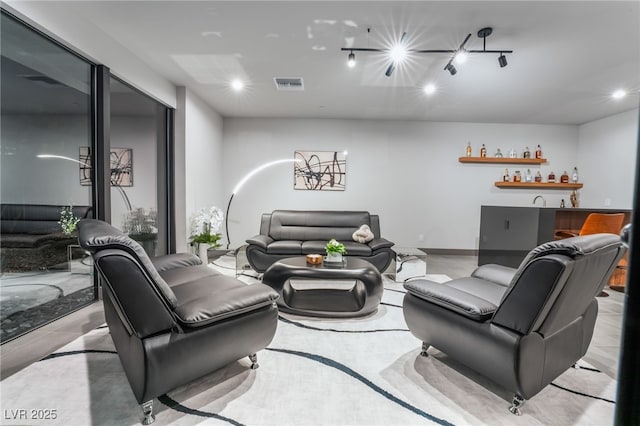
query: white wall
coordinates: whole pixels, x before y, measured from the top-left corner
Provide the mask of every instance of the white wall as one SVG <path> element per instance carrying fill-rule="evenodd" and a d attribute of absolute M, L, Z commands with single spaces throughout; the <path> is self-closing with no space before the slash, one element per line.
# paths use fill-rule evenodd
<path fill-rule="evenodd" d="M 638 147 L 638 124 L 639 110 L 636 109 L 598 120 L 579 126 L 579 151 L 578 160 L 581 178 L 585 185 L 585 189 L 581 195 L 581 207 L 632 209 L 636 166 L 636 151 Z"/>
<path fill-rule="evenodd" d="M 460 164 L 457 158 L 464 155 L 467 140 L 471 142 L 476 152 L 484 142 L 491 156 L 499 146 L 504 153 L 512 148 L 522 151 L 527 145 L 531 150 L 540 143 L 549 164 L 531 168 L 533 173 L 540 169 L 545 177 L 551 169 L 559 176 L 565 169 L 570 171 L 576 163 L 578 152 L 578 130 L 577 126 L 458 123 L 435 123 L 431 122 L 304 119 L 253 119 L 229 118 L 224 120 L 223 168 L 225 189 L 227 194 L 248 171 L 270 160 L 293 157 L 295 150 L 348 150 L 346 190 L 337 192 L 299 191 L 293 190 L 293 164 L 281 164 L 265 170 L 248 182 L 234 199 L 229 221 L 232 247 L 236 247 L 258 232 L 261 213 L 277 209 L 366 210 L 380 215 L 382 234 L 400 246 L 459 249 L 477 249 L 481 205 L 529 206 L 536 195 L 541 194 L 546 198 L 548 206 L 559 206 L 562 197 L 569 204 L 569 191 L 547 190 L 539 191 L 495 188 L 494 182 L 501 179 L 505 168 L 498 165 Z M 526 168 L 510 166 L 511 173 L 518 169 L 524 172 Z"/>
<path fill-rule="evenodd" d="M 186 235 L 176 237 L 177 251 L 186 251 L 186 239 L 189 235 L 188 221 L 193 213 L 200 209 L 215 206 L 223 210 L 226 206 L 222 185 L 223 178 L 222 155 L 222 136 L 223 122 L 221 116 L 196 96 L 193 92 L 186 90 L 184 102 L 185 138 L 185 218 L 187 222 Z"/>

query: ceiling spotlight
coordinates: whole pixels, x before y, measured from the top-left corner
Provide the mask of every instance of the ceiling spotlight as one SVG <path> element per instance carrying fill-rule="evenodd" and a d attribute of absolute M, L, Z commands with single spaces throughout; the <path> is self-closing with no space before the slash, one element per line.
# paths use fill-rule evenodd
<path fill-rule="evenodd" d="M 501 53 L 498 59 L 499 64 L 501 68 L 507 66 L 507 60 L 505 56 Z"/>
<path fill-rule="evenodd" d="M 627 94 L 627 92 L 623 90 L 620 89 L 613 92 L 611 96 L 615 99 L 620 99 L 624 98 Z"/>
<path fill-rule="evenodd" d="M 467 61 L 468 55 L 465 49 L 461 49 L 456 53 L 454 57 L 454 61 L 458 64 L 462 64 Z"/>
<path fill-rule="evenodd" d="M 452 76 L 456 74 L 458 72 L 452 63 L 448 63 L 446 67 L 445 68 Z"/>
<path fill-rule="evenodd" d="M 242 80 L 238 79 L 234 79 L 231 83 L 231 85 L 232 89 L 236 91 L 240 91 L 244 88 L 244 84 Z"/>
<path fill-rule="evenodd" d="M 430 83 L 426 85 L 425 85 L 423 89 L 424 93 L 428 95 L 435 93 L 436 89 L 435 85 L 431 83 Z"/>
<path fill-rule="evenodd" d="M 348 67 L 352 68 L 355 67 L 356 64 L 355 55 L 352 51 L 348 56 L 348 61 L 347 63 Z"/>
<path fill-rule="evenodd" d="M 407 50 L 405 46 L 401 43 L 397 43 L 399 44 L 394 45 L 391 50 L 390 49 L 389 55 L 391 59 L 394 63 L 401 63 L 406 59 L 407 55 Z"/>

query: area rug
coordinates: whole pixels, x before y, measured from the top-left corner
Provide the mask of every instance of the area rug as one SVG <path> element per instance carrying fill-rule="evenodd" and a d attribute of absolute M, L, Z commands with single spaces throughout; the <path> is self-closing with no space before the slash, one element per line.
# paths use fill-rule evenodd
<path fill-rule="evenodd" d="M 408 330 L 402 315 L 403 286 L 385 277 L 385 289 L 382 303 L 375 314 L 363 318 L 332 320 L 280 314 L 276 335 L 269 347 L 258 353 L 259 369 L 250 371 L 248 358 L 242 359 L 197 381 L 160 397 L 154 404 L 157 425 L 466 425 L 600 425 L 612 423 L 616 382 L 581 360 L 579 369 L 570 369 L 523 406 L 523 416 L 516 417 L 508 411 L 511 394 L 431 347 L 427 358 L 419 356 L 421 343 Z M 140 425 L 141 411 L 130 389 L 106 327 L 102 326 L 1 382 L 2 400 L 2 424 L 91 425 Z M 428 276 L 432 280 L 445 281 L 447 276 Z M 244 279 L 251 282 L 256 280 L 247 274 Z"/>

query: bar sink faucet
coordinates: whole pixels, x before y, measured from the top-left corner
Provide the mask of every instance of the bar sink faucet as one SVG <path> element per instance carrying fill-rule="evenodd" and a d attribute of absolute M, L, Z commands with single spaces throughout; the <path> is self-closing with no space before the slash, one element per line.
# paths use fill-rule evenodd
<path fill-rule="evenodd" d="M 534 206 L 538 198 L 542 199 L 543 203 L 543 207 L 546 207 L 546 201 L 544 197 L 540 195 L 536 196 L 533 200 L 533 204 Z"/>

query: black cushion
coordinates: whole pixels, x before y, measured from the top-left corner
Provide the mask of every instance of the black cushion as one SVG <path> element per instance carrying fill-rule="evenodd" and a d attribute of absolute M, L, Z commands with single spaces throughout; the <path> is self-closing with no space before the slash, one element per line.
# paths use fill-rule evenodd
<path fill-rule="evenodd" d="M 404 286 L 410 294 L 438 305 L 476 321 L 485 321 L 491 318 L 497 308 L 495 304 L 474 295 L 445 284 L 441 284 L 427 280 L 421 279 L 406 282 Z"/>

